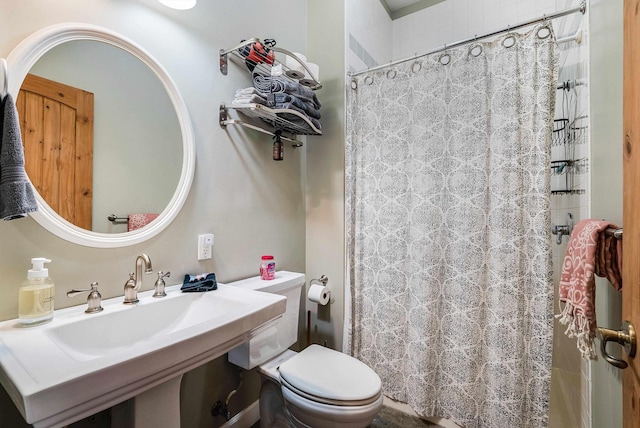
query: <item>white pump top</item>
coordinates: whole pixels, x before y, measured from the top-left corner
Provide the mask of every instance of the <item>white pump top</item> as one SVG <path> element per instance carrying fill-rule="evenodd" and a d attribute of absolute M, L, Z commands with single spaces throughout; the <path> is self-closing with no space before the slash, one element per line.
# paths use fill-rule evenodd
<path fill-rule="evenodd" d="M 52 261 L 50 259 L 42 258 L 32 258 L 31 261 L 33 268 L 28 270 L 27 279 L 31 279 L 42 278 L 48 277 L 48 269 L 44 268 L 44 264 Z"/>

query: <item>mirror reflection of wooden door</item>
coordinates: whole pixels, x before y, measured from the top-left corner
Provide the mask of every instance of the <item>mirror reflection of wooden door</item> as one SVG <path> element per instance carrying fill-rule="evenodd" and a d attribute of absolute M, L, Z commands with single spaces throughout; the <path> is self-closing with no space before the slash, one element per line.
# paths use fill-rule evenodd
<path fill-rule="evenodd" d="M 25 79 L 16 102 L 21 124 L 22 136 L 25 152 L 25 169 L 31 181 L 42 197 L 52 209 L 69 222 L 83 229 L 92 230 L 93 135 L 93 94 L 89 92 L 30 74 Z"/>
<path fill-rule="evenodd" d="M 624 100 L 623 183 L 623 213 L 624 231 L 623 244 L 624 248 L 623 259 L 623 298 L 622 319 L 630 321 L 636 328 L 640 328 L 640 0 L 624 0 L 624 69 L 623 96 Z M 640 357 L 637 352 L 635 358 L 626 357 L 630 367 L 622 371 L 623 385 L 623 427 L 628 428 L 637 428 L 640 424 Z M 595 82 L 606 86 L 607 82 Z"/>

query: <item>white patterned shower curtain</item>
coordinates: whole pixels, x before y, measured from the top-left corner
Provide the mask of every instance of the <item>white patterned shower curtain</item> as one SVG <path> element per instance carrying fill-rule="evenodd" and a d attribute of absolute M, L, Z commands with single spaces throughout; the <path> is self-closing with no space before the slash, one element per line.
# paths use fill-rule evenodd
<path fill-rule="evenodd" d="M 541 40 L 536 29 L 526 34 L 510 34 L 496 41 L 464 46 L 354 77 L 347 91 L 346 208 L 348 274 L 351 293 L 347 293 L 346 350 L 372 367 L 382 378 L 384 395 L 409 404 L 420 415 L 448 418 L 465 427 L 547 427 L 552 347 L 553 297 L 550 228 L 550 152 L 557 73 L 556 44 L 553 36 Z"/>

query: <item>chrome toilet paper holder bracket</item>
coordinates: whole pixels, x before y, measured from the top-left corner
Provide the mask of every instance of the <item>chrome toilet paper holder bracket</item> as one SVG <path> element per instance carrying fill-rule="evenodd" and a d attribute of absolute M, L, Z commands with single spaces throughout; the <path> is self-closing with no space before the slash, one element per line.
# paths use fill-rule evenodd
<path fill-rule="evenodd" d="M 312 279 L 309 284 L 310 286 L 314 284 L 315 283 L 320 284 L 324 286 L 326 286 L 328 282 L 328 277 L 325 276 L 327 275 L 320 275 L 322 276 L 318 279 Z"/>

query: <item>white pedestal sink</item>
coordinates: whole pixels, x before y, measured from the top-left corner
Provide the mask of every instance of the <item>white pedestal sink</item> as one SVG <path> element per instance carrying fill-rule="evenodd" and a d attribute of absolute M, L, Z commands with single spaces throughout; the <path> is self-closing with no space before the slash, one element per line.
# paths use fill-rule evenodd
<path fill-rule="evenodd" d="M 150 291 L 139 294 L 140 302 L 136 305 L 124 305 L 121 297 L 103 301 L 104 312 L 86 315 L 84 305 L 55 311 L 53 321 L 40 326 L 22 327 L 14 320 L 0 323 L 0 381 L 27 422 L 37 427 L 61 427 L 136 396 L 136 427 L 179 428 L 179 387 L 182 374 L 224 354 L 284 313 L 286 300 L 283 296 L 240 289 L 220 284 L 218 290 L 202 293 L 181 293 L 178 285 L 166 288 L 167 297 L 153 298 Z"/>

